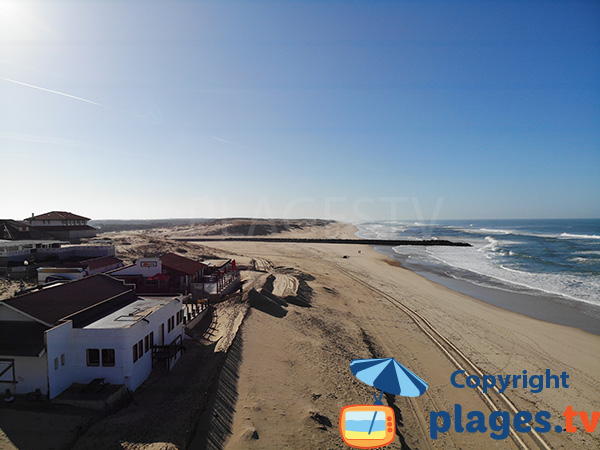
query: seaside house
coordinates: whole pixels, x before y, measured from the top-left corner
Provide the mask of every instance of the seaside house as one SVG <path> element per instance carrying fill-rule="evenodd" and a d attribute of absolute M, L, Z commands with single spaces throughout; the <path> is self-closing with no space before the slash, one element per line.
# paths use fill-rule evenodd
<path fill-rule="evenodd" d="M 182 352 L 183 326 L 182 295 L 156 296 L 138 296 L 133 286 L 104 274 L 98 274 L 83 279 L 43 289 L 0 302 L 0 388 L 19 394 L 35 392 L 54 398 L 74 383 L 89 383 L 95 380 L 101 380 L 113 384 L 121 384 L 133 391 L 147 378 L 155 365 L 160 364 L 169 369 L 178 359 Z"/>
<path fill-rule="evenodd" d="M 23 219 L 29 224 L 30 228 L 46 233 L 52 236 L 56 239 L 65 240 L 71 242 L 77 242 L 84 238 L 95 237 L 98 230 L 88 225 L 90 219 L 70 212 L 60 211 L 53 211 L 36 216 L 34 214 L 29 218 Z"/>
<path fill-rule="evenodd" d="M 179 292 L 184 294 L 193 293 L 195 284 L 200 282 L 204 274 L 205 265 L 191 259 L 171 253 L 167 253 L 159 258 L 142 258 L 138 259 L 132 264 L 109 272 L 110 275 L 136 285 L 137 291 L 147 293 L 160 292 L 164 293 L 173 292 Z"/>
<path fill-rule="evenodd" d="M 181 290 L 185 293 L 193 293 L 193 284 L 200 282 L 204 274 L 205 264 L 181 256 L 173 253 L 168 253 L 161 256 L 160 261 L 161 259 L 163 270 L 163 274 L 169 276 L 173 282 L 173 286 Z"/>
<path fill-rule="evenodd" d="M 150 279 L 162 273 L 162 264 L 159 258 L 139 258 L 132 264 L 126 265 L 116 269 L 106 272 L 113 277 L 122 280 L 127 283 L 135 285 L 136 291 L 140 293 L 149 292 L 168 292 L 167 280 L 160 280 L 160 282 L 154 283 Z"/>
<path fill-rule="evenodd" d="M 236 261 L 231 259 L 206 259 L 201 262 L 206 266 L 204 273 L 205 275 L 202 280 L 202 290 L 208 295 L 216 295 L 223 296 L 235 290 L 240 285 L 240 273 L 237 268 Z"/>
<path fill-rule="evenodd" d="M 110 271 L 124 266 L 123 261 L 113 256 L 105 256 L 103 257 L 85 260 L 80 262 L 83 268 L 87 271 L 89 275 L 93 275 L 99 273 L 106 273 Z"/>

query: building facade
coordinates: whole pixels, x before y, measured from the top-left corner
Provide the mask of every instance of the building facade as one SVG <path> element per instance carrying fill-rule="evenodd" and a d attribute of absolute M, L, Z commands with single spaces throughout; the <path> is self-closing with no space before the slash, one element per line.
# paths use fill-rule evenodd
<path fill-rule="evenodd" d="M 36 216 L 32 214 L 31 217 L 24 219 L 31 227 L 37 229 L 55 237 L 57 239 L 66 240 L 72 242 L 77 242 L 84 238 L 88 238 L 96 236 L 98 230 L 88 225 L 90 218 L 85 217 L 65 211 L 52 211 Z"/>
<path fill-rule="evenodd" d="M 54 398 L 74 383 L 88 383 L 95 379 L 101 379 L 112 384 L 122 384 L 133 391 L 147 378 L 155 365 L 161 364 L 170 369 L 182 353 L 183 322 L 182 295 L 158 296 L 138 296 L 132 286 L 104 274 L 99 274 L 84 279 L 5 300 L 0 303 L 0 386 L 19 395 L 37 391 Z"/>

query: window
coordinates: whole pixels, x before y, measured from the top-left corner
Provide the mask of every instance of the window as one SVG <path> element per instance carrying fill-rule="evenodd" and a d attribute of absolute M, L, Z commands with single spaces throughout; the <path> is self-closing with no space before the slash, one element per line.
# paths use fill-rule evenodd
<path fill-rule="evenodd" d="M 87 349 L 87 365 L 90 366 L 99 366 L 100 364 L 100 353 L 99 349 Z"/>
<path fill-rule="evenodd" d="M 115 366 L 115 350 L 113 349 L 102 349 L 102 366 Z"/>
<path fill-rule="evenodd" d="M 149 335 L 146 335 L 144 339 L 144 352 L 147 352 L 149 349 Z"/>
<path fill-rule="evenodd" d="M 66 361 L 66 357 L 64 353 L 62 354 L 61 355 L 61 366 L 64 366 Z"/>
<path fill-rule="evenodd" d="M 179 312 L 177 312 L 176 317 L 176 325 L 179 325 L 180 319 Z"/>
<path fill-rule="evenodd" d="M 59 362 L 58 358 L 54 358 L 54 370 L 58 370 L 59 366 Z"/>
<path fill-rule="evenodd" d="M 149 336 L 150 346 L 151 347 L 155 346 L 154 345 L 154 334 L 152 331 Z"/>
<path fill-rule="evenodd" d="M 136 360 L 137 362 L 138 356 L 137 344 L 134 344 L 132 348 L 133 352 L 133 361 L 135 364 Z"/>
<path fill-rule="evenodd" d="M 143 354 L 144 354 L 143 347 L 143 340 L 140 340 L 138 343 L 138 358 L 142 358 Z"/>

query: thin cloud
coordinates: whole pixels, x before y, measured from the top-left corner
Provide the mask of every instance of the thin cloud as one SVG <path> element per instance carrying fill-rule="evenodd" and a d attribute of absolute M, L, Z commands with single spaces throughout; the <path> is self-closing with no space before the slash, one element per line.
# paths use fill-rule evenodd
<path fill-rule="evenodd" d="M 64 147 L 81 148 L 86 148 L 87 146 L 80 142 L 74 140 L 54 137 L 25 134 L 9 132 L 0 130 L 0 139 L 4 139 L 37 143 L 49 144 L 56 145 Z"/>
<path fill-rule="evenodd" d="M 104 108 L 115 111 L 117 111 L 136 117 L 144 119 L 148 119 L 148 117 L 146 116 L 134 113 L 128 111 L 120 110 L 104 104 L 80 97 L 72 95 L 67 93 L 46 88 L 3 77 L 0 77 L 0 81 L 1 80 L 39 90 L 51 93 L 65 97 L 83 102 Z"/>
<path fill-rule="evenodd" d="M 248 149 L 248 147 L 232 142 L 224 139 L 213 136 L 209 136 L 210 138 L 215 140 L 221 142 L 231 145 L 241 148 L 246 149 Z"/>

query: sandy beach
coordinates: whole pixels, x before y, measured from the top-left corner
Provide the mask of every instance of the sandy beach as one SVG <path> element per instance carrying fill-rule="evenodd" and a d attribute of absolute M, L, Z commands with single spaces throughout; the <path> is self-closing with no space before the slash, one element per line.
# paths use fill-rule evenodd
<path fill-rule="evenodd" d="M 388 449 L 468 449 L 497 448 L 591 449 L 600 447 L 600 432 L 584 433 L 579 417 L 573 420 L 579 431 L 556 433 L 553 427 L 566 424 L 562 414 L 568 405 L 591 414 L 600 404 L 600 381 L 599 336 L 575 328 L 550 323 L 524 316 L 458 293 L 400 267 L 395 261 L 365 245 L 312 244 L 216 241 L 199 243 L 175 242 L 170 239 L 203 235 L 202 226 L 108 233 L 117 245 L 117 255 L 125 259 L 172 250 L 194 259 L 210 255 L 234 258 L 239 264 L 255 270 L 243 270 L 244 292 L 216 305 L 213 313 L 195 333 L 186 353 L 170 374 L 156 373 L 134 394 L 134 402 L 123 410 L 95 423 L 78 439 L 74 448 L 177 449 L 316 449 L 347 448 L 338 431 L 339 412 L 344 405 L 372 404 L 375 389 L 359 381 L 349 370 L 352 359 L 393 357 L 429 383 L 427 393 L 417 398 L 384 395 L 384 403 L 394 407 L 398 435 Z M 455 405 L 462 405 L 464 427 L 469 411 L 481 411 L 487 419 L 493 411 L 549 411 L 552 431 L 545 433 L 515 433 L 500 441 L 490 438 L 491 429 L 481 433 L 458 432 L 452 427 L 431 440 L 430 412 L 446 411 L 455 418 Z M 569 388 L 548 388 L 534 394 L 522 385 L 508 387 L 503 394 L 453 387 L 450 375 L 460 368 L 472 375 L 542 375 L 549 369 L 553 375 L 568 374 Z M 306 224 L 300 229 L 280 232 L 277 236 L 352 238 L 356 228 L 343 223 Z M 55 448 L 71 448 L 73 437 L 66 442 L 57 442 Z"/>
<path fill-rule="evenodd" d="M 489 416 L 493 404 L 501 411 L 510 410 L 506 400 L 522 411 L 550 411 L 552 427 L 565 424 L 562 414 L 567 405 L 591 413 L 599 403 L 600 337 L 577 329 L 549 323 L 511 312 L 455 292 L 399 267 L 392 260 L 368 247 L 310 244 L 216 243 L 210 245 L 238 258 L 246 254 L 268 261 L 267 267 L 276 277 L 285 276 L 292 270 L 315 277 L 307 283 L 312 288 L 311 308 L 303 308 L 289 303 L 284 318 L 253 309 L 242 326 L 243 348 L 237 370 L 237 385 L 228 387 L 235 392 L 230 407 L 233 412 L 230 426 L 223 426 L 217 416 L 207 414 L 204 434 L 218 429 L 224 435 L 213 441 L 231 449 L 261 448 L 343 448 L 337 427 L 340 408 L 348 404 L 371 403 L 373 389 L 356 380 L 348 368 L 352 359 L 393 356 L 429 383 L 429 390 L 419 398 L 387 397 L 399 410 L 398 430 L 400 438 L 389 448 L 414 448 L 459 449 L 539 447 L 547 443 L 549 448 L 599 448 L 599 433 L 540 433 L 543 443 L 527 434 L 518 434 L 522 445 L 511 438 L 498 441 L 491 439 L 488 433 L 458 433 L 451 429 L 434 440 L 430 439 L 429 411 L 448 411 L 454 417 L 454 404 L 461 404 L 464 412 L 478 410 Z M 521 386 L 505 390 L 506 401 L 492 395 L 487 400 L 474 389 L 459 389 L 451 385 L 449 377 L 461 365 L 471 374 L 480 372 L 495 375 L 545 374 L 548 368 L 554 374 L 569 374 L 569 388 L 549 388 L 535 394 Z M 431 336 L 433 329 L 463 353 L 472 367 L 454 353 L 437 346 Z M 425 327 L 398 307 L 405 306 L 427 320 L 432 327 Z M 355 230 L 352 226 L 338 227 L 334 234 L 351 238 Z M 191 448 L 203 448 L 207 444 L 198 436 Z M 331 428 L 315 418 L 323 416 L 331 421 Z M 250 430 L 256 430 L 259 440 L 252 439 Z"/>

